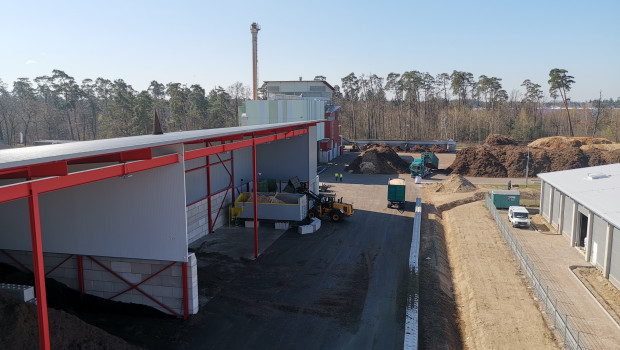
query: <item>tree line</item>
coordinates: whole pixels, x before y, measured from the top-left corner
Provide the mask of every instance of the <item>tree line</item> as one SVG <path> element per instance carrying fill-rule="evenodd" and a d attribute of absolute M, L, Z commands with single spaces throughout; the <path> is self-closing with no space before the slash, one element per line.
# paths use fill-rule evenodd
<path fill-rule="evenodd" d="M 241 103 L 249 97 L 249 88 L 238 82 L 225 89 L 218 85 L 208 92 L 198 84 L 189 86 L 175 82 L 164 84 L 153 80 L 145 91 L 137 91 L 122 79 L 110 80 L 104 78 L 86 79 L 79 82 L 62 70 L 53 70 L 50 76 L 41 76 L 34 79 L 20 78 L 14 82 L 10 91 L 7 84 L 0 80 L 0 141 L 12 146 L 20 142 L 20 132 L 23 137 L 23 143 L 30 144 L 36 140 L 86 140 L 147 134 L 151 133 L 153 119 L 156 111 L 164 132 L 237 126 L 237 110 Z"/>
<path fill-rule="evenodd" d="M 557 68 L 550 71 L 547 86 L 550 99 L 547 98 L 542 84 L 525 79 L 521 85 L 524 91 L 513 91 L 509 93 L 502 87 L 501 78 L 481 75 L 476 79 L 472 73 L 454 70 L 451 74 L 443 73 L 432 75 L 428 72 L 410 71 L 402 73 L 389 73 L 386 78 L 373 74 L 356 76 L 354 72 L 341 79 L 341 85 L 335 85 L 334 103 L 341 106 L 340 118 L 341 132 L 345 137 L 356 139 L 398 139 L 417 140 L 450 139 L 468 142 L 480 143 L 491 133 L 509 135 L 518 140 L 531 140 L 541 137 L 557 135 L 605 137 L 613 141 L 620 141 L 620 114 L 614 110 L 620 106 L 620 98 L 604 100 L 600 92 L 599 99 L 581 103 L 571 102 L 568 94 L 575 81 L 566 70 Z"/>
<path fill-rule="evenodd" d="M 476 79 L 472 73 L 461 71 L 432 75 L 427 72 L 412 71 L 388 74 L 386 78 L 373 74 L 356 76 L 353 72 L 341 79 L 341 85 L 334 85 L 333 103 L 341 106 L 340 120 L 342 136 L 354 139 L 400 139 L 415 140 L 452 139 L 465 142 L 480 143 L 491 133 L 509 135 L 518 140 L 532 140 L 540 137 L 556 135 L 599 136 L 620 142 L 620 99 L 603 99 L 601 92 L 598 99 L 578 103 L 570 101 L 569 92 L 576 80 L 565 70 L 556 68 L 550 71 L 546 85 L 525 79 L 522 84 L 523 91 L 507 91 L 502 87 L 501 78 L 481 75 Z M 250 95 L 250 89 L 239 82 L 225 88 L 217 86 L 208 92 L 198 84 L 188 86 L 177 82 L 164 84 L 153 80 L 145 91 L 137 91 L 122 79 L 110 80 L 104 78 L 86 79 L 79 82 L 61 70 L 53 70 L 51 76 L 41 76 L 34 79 L 20 78 L 12 84 L 12 89 L 0 79 L 0 141 L 12 146 L 20 142 L 20 132 L 25 144 L 47 139 L 72 140 L 86 140 L 147 134 L 151 132 L 154 113 L 158 113 L 164 132 L 238 126 L 238 108 Z"/>

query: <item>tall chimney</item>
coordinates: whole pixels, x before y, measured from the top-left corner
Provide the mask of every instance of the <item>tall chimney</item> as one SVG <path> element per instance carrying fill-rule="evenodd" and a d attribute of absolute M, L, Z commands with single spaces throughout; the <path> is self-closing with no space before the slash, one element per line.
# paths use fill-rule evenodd
<path fill-rule="evenodd" d="M 255 22 L 253 22 L 250 29 L 252 34 L 252 55 L 253 77 L 253 100 L 257 100 L 257 37 L 258 31 L 262 28 Z"/>

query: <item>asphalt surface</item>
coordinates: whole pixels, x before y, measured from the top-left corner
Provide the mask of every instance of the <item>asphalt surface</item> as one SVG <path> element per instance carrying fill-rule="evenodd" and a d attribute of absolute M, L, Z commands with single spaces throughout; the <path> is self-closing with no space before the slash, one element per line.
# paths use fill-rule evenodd
<path fill-rule="evenodd" d="M 400 175 L 407 180 L 407 204 L 404 212 L 387 208 L 387 183 L 389 178 L 397 176 L 345 174 L 342 182 L 334 183 L 334 172 L 341 172 L 344 165 L 358 154 L 344 154 L 321 177 L 321 182 L 333 185 L 330 189 L 345 202 L 354 203 L 355 215 L 337 224 L 324 219 L 320 231 L 306 235 L 300 235 L 294 230 L 289 230 L 272 244 L 256 261 L 240 262 L 218 255 L 198 256 L 204 265 L 211 266 L 211 272 L 200 267 L 201 294 L 212 294 L 189 325 L 180 348 L 222 349 L 227 348 L 362 349 L 403 349 L 408 280 L 408 261 L 417 187 L 409 176 Z M 218 269 L 222 273 L 213 275 Z"/>

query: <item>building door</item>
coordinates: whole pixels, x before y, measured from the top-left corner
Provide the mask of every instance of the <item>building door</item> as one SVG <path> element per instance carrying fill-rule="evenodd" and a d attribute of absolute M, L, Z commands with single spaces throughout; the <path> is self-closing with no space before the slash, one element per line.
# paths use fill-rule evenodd
<path fill-rule="evenodd" d="M 580 247 L 584 247 L 587 233 L 588 223 L 588 218 L 585 214 L 579 213 L 580 219 L 579 231 L 579 235 L 577 245 Z"/>

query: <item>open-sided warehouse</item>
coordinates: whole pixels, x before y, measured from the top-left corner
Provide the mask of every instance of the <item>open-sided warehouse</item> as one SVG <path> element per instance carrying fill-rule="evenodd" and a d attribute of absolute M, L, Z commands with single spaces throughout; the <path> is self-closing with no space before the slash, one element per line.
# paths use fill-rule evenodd
<path fill-rule="evenodd" d="M 585 254 L 585 259 L 600 270 L 616 287 L 620 289 L 620 207 L 617 202 L 620 197 L 620 163 L 541 174 L 537 175 L 542 181 L 540 204 L 541 214 L 564 235 L 569 239 L 571 246 L 580 248 Z"/>
<path fill-rule="evenodd" d="M 0 219 L 3 224 L 3 232 L 0 236 L 0 261 L 14 265 L 23 270 L 34 272 L 37 289 L 36 293 L 42 342 L 47 336 L 47 321 L 44 277 L 54 278 L 82 292 L 116 300 L 149 305 L 180 317 L 198 312 L 196 257 L 188 252 L 188 244 L 227 223 L 228 207 L 241 191 L 256 191 L 258 177 L 280 179 L 295 176 L 312 187 L 316 186 L 316 121 L 191 131 L 11 149 L 0 151 Z"/>

